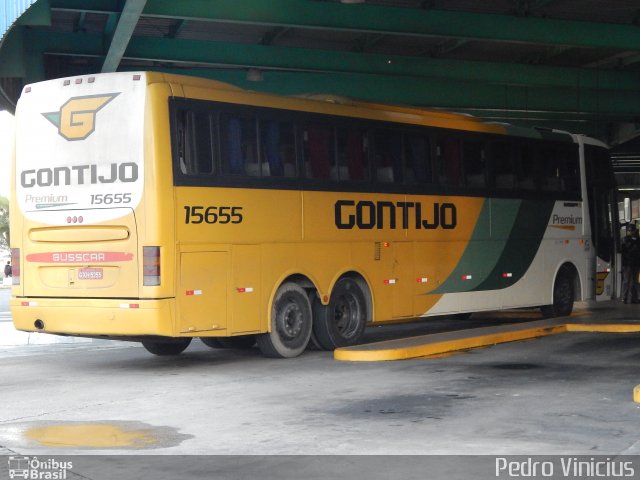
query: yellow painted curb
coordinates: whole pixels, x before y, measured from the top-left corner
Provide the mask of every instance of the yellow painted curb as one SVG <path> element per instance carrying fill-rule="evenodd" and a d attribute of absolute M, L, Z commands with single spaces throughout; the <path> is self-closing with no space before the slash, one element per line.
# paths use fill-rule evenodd
<path fill-rule="evenodd" d="M 640 324 L 566 324 L 565 327 L 568 332 L 587 332 L 610 333 L 629 333 L 640 332 Z"/>
<path fill-rule="evenodd" d="M 634 388 L 633 393 L 633 399 L 635 403 L 640 403 L 640 385 L 638 385 Z"/>
<path fill-rule="evenodd" d="M 408 345 L 398 347 L 399 340 L 394 340 L 379 342 L 373 344 L 339 348 L 334 351 L 334 359 L 342 361 L 381 361 L 400 360 L 431 356 L 489 346 L 505 343 L 532 339 L 567 332 L 631 333 L 640 332 L 640 324 L 591 324 L 568 323 L 562 324 L 542 326 L 528 329 L 519 329 L 523 324 L 514 324 L 515 330 L 499 332 L 440 341 L 436 340 L 440 334 L 435 334 L 405 339 Z M 463 335 L 473 333 L 473 330 L 450 332 L 454 334 Z M 640 398 L 640 388 L 636 387 L 639 391 L 637 394 Z"/>
<path fill-rule="evenodd" d="M 345 361 L 375 361 L 408 359 L 436 355 L 449 352 L 465 350 L 494 345 L 503 343 L 526 340 L 555 334 L 566 331 L 564 325 L 536 328 L 517 331 L 511 331 L 439 342 L 429 343 L 428 334 L 423 344 L 400 348 L 383 348 L 385 342 L 381 342 L 381 348 L 368 350 L 354 350 L 350 348 L 342 348 L 334 350 L 334 359 Z"/>

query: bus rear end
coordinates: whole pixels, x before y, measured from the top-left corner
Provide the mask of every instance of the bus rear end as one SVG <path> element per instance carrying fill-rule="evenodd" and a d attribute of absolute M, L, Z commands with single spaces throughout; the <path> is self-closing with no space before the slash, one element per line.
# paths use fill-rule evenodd
<path fill-rule="evenodd" d="M 159 284 L 159 247 L 147 247 L 142 241 L 145 173 L 144 150 L 144 125 L 147 84 L 145 74 L 119 73 L 52 80 L 25 87 L 16 110 L 16 139 L 12 209 L 12 255 L 14 271 L 11 307 L 15 326 L 20 330 L 74 335 L 123 337 L 149 334 L 170 335 L 170 304 L 157 300 L 141 300 L 143 288 Z"/>

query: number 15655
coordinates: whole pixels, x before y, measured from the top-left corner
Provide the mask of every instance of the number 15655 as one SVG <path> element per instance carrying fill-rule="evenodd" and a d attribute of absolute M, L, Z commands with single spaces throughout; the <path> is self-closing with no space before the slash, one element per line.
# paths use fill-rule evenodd
<path fill-rule="evenodd" d="M 240 224 L 243 220 L 242 207 L 212 206 L 184 206 L 185 212 L 185 224 L 199 224 L 203 223 L 212 224 Z"/>

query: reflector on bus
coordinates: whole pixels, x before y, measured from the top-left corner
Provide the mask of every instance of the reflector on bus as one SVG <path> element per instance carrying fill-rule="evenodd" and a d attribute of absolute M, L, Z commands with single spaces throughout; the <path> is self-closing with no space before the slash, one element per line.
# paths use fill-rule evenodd
<path fill-rule="evenodd" d="M 145 246 L 143 249 L 143 286 L 160 286 L 160 246 Z"/>
<path fill-rule="evenodd" d="M 20 260 L 20 248 L 13 248 L 11 249 L 12 281 L 12 285 L 20 285 L 21 263 Z"/>

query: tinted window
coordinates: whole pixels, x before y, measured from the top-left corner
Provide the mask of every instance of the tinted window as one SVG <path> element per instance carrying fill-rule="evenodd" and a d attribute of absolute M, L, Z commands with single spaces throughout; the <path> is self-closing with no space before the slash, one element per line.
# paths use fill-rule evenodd
<path fill-rule="evenodd" d="M 405 159 L 404 176 L 406 183 L 413 184 L 420 184 L 431 183 L 433 179 L 431 163 L 431 146 L 429 137 L 424 135 L 410 134 L 405 136 L 404 146 L 405 148 Z"/>
<path fill-rule="evenodd" d="M 215 172 L 213 150 L 213 123 L 208 113 L 189 111 L 187 112 L 182 112 L 182 118 L 181 127 L 179 133 L 179 142 L 178 153 L 181 172 L 186 175 L 211 174 Z"/>
<path fill-rule="evenodd" d="M 221 117 L 221 137 L 222 167 L 224 173 L 233 174 L 245 174 L 249 175 L 260 176 L 260 169 L 258 152 L 256 122 L 255 118 L 236 115 L 223 114 Z"/>
<path fill-rule="evenodd" d="M 484 142 L 476 141 L 463 141 L 463 170 L 465 177 L 465 184 L 470 187 L 475 188 L 481 188 L 486 186 L 486 159 Z"/>
<path fill-rule="evenodd" d="M 516 167 L 516 160 L 513 145 L 509 142 L 501 142 L 492 144 L 491 155 L 495 187 L 501 189 L 515 189 L 518 185 L 518 179 Z"/>
<path fill-rule="evenodd" d="M 247 173 L 257 176 L 290 177 L 297 177 L 296 163 L 295 134 L 293 124 L 289 122 L 284 122 L 273 120 L 261 120 L 259 123 L 261 144 L 260 167 L 256 164 L 251 166 L 253 173 Z"/>
<path fill-rule="evenodd" d="M 442 138 L 438 140 L 436 151 L 436 170 L 438 183 L 443 185 L 456 186 L 461 185 L 463 176 L 462 163 L 462 148 L 460 140 L 452 138 Z"/>
<path fill-rule="evenodd" d="M 376 130 L 374 133 L 374 166 L 376 174 L 375 177 L 377 182 L 382 183 L 387 183 L 402 182 L 403 156 L 402 135 L 400 132 L 389 130 Z"/>
<path fill-rule="evenodd" d="M 342 181 L 346 180 L 359 181 L 369 180 L 369 159 L 368 138 L 365 130 L 356 128 L 337 128 L 336 132 L 337 146 L 337 160 L 336 164 L 332 169 L 332 178 Z"/>
<path fill-rule="evenodd" d="M 305 175 L 307 178 L 320 179 L 330 179 L 332 170 L 336 165 L 334 157 L 334 153 L 333 128 L 324 124 L 307 124 L 302 128 L 303 136 L 303 144 Z"/>

